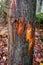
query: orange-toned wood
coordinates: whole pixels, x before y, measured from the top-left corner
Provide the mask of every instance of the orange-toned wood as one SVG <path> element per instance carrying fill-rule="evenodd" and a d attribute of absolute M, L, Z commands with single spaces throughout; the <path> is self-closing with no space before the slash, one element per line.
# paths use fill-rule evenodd
<path fill-rule="evenodd" d="M 19 20 L 18 32 L 18 35 L 23 35 L 24 27 L 24 23 L 22 18 L 22 16 Z"/>
<path fill-rule="evenodd" d="M 27 26 L 26 31 L 26 41 L 27 41 L 29 45 L 28 46 L 28 54 L 30 54 L 31 49 L 33 45 L 34 37 L 33 30 L 32 32 L 33 28 L 32 26 L 28 21 L 26 28 Z"/>

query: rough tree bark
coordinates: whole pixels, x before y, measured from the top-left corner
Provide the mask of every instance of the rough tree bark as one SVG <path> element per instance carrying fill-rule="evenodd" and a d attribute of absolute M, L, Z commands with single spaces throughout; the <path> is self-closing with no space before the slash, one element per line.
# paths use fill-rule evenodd
<path fill-rule="evenodd" d="M 19 52 L 17 56 L 17 51 L 20 52 L 21 48 L 20 46 L 22 46 L 23 43 L 23 41 L 22 41 L 23 38 L 22 37 L 18 37 L 15 32 L 15 25 L 14 28 L 13 27 L 12 24 L 11 24 L 12 20 L 10 19 L 11 16 L 15 15 L 17 17 L 23 16 L 25 18 L 25 20 L 27 20 L 27 21 L 30 20 L 33 24 L 32 25 L 34 24 L 34 21 L 35 21 L 35 11 L 36 11 L 36 0 L 10 0 L 10 5 L 9 6 L 10 6 L 10 9 L 9 9 L 9 18 L 8 18 L 8 24 L 9 24 L 9 34 L 10 36 L 9 36 L 10 42 L 9 42 L 9 65 L 18 65 L 18 63 L 21 60 L 21 57 L 18 57 L 19 56 Z M 25 63 L 26 58 L 24 58 L 25 60 L 23 61 L 24 63 L 22 65 L 24 65 L 24 64 L 27 65 Z M 32 58 L 30 60 L 29 63 L 30 63 Z M 16 47 L 16 50 L 15 47 Z M 15 1 L 16 1 L 16 2 Z M 14 2 L 15 2 L 15 3 Z M 33 27 L 34 27 L 34 26 Z M 13 31 L 14 30 L 14 31 Z M 32 55 L 31 55 L 32 56 Z M 22 60 L 23 60 L 23 59 Z"/>
<path fill-rule="evenodd" d="M 12 22 L 11 18 L 13 9 L 14 7 L 14 2 L 13 4 L 14 0 L 10 0 L 9 8 L 8 17 L 8 22 L 9 30 L 9 34 L 8 38 L 9 36 L 8 40 L 9 38 L 8 50 L 8 65 L 13 65 L 13 49 L 12 51 L 13 47 L 13 41 L 14 43 L 13 38 L 13 34 L 12 29 L 13 31 L 12 26 Z"/>

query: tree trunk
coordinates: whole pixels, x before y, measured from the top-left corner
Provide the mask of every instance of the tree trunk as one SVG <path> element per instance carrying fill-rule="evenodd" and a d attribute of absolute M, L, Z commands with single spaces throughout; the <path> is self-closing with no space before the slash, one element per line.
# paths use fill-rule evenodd
<path fill-rule="evenodd" d="M 9 23 L 8 21 L 9 27 L 9 32 L 10 36 L 9 49 L 9 65 L 19 65 L 19 62 L 22 62 L 22 65 L 27 65 L 31 65 L 31 60 L 32 61 L 31 59 L 34 57 L 30 58 L 30 56 L 28 60 L 25 64 L 25 61 L 28 59 L 25 59 L 29 57 L 27 56 L 26 56 L 25 51 L 27 51 L 25 49 L 26 47 L 25 47 L 27 43 L 25 41 L 25 45 L 22 44 L 24 44 L 23 39 L 23 37 L 21 36 L 17 36 L 17 34 L 15 32 L 15 25 L 13 25 L 11 24 L 12 20 L 9 18 L 13 15 L 19 18 L 20 16 L 24 17 L 26 21 L 31 20 L 30 21 L 33 23 L 32 26 L 34 24 L 35 18 L 36 4 L 36 0 L 10 0 L 11 4 L 10 2 L 9 16 L 10 16 L 8 19 Z M 21 50 L 22 50 L 23 52 L 25 55 L 25 56 L 21 57 L 20 58 L 20 54 L 19 56 Z M 32 55 L 32 51 L 30 55 L 31 57 Z M 24 48 L 24 50 L 23 50 L 22 49 Z M 14 2 L 15 2 L 15 3 L 14 4 Z M 24 20 L 24 22 L 25 22 L 25 21 Z M 24 30 L 24 32 L 25 32 L 25 31 Z M 27 22 L 26 22 L 26 23 L 27 23 Z M 29 63 L 30 63 L 30 64 L 29 64 Z"/>

